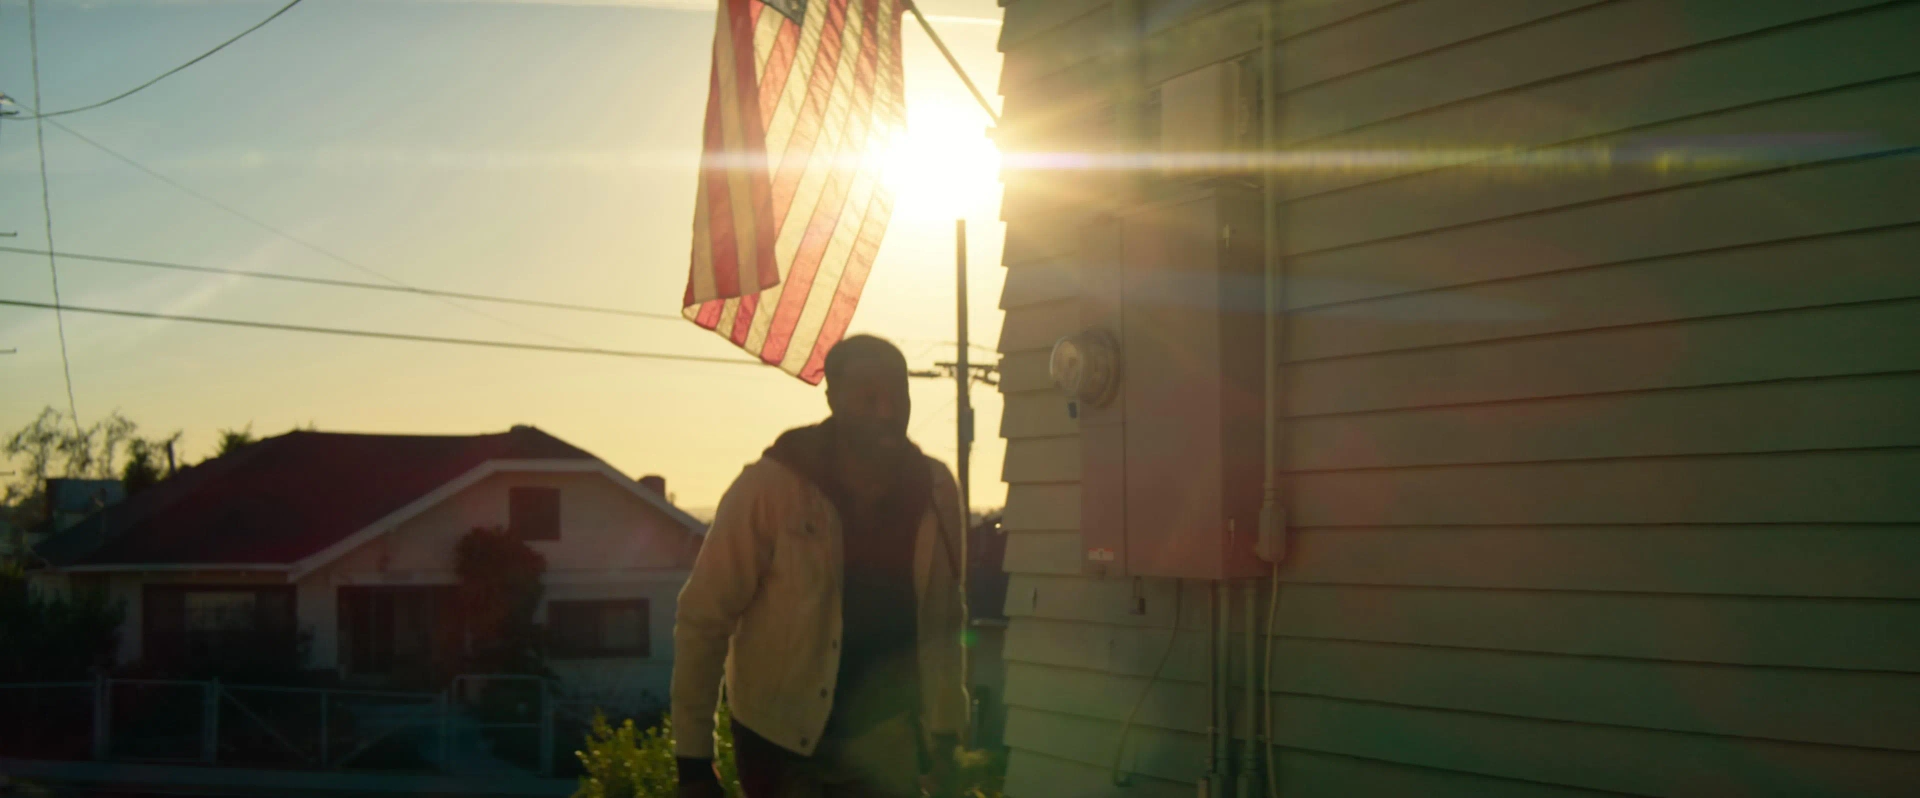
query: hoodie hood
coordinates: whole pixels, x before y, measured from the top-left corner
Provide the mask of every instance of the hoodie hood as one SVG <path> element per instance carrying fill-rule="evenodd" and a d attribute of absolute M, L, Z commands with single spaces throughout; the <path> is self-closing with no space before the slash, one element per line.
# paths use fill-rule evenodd
<path fill-rule="evenodd" d="M 765 457 L 780 463 L 822 491 L 845 514 L 846 493 L 840 485 L 837 473 L 833 466 L 833 420 L 830 418 L 818 424 L 789 430 L 778 437 L 773 445 L 764 452 Z M 887 493 L 890 499 L 905 499 L 894 502 L 902 512 L 924 511 L 927 502 L 931 502 L 932 480 L 926 467 L 897 468 L 894 480 Z M 919 466 L 924 460 L 924 454 L 909 440 L 902 455 L 903 461 Z"/>

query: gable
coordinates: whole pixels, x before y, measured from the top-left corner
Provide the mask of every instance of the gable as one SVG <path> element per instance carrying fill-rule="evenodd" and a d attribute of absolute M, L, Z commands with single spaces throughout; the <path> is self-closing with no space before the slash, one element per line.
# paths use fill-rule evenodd
<path fill-rule="evenodd" d="M 322 568 L 335 575 L 375 573 L 416 574 L 423 578 L 441 578 L 454 572 L 454 551 L 459 540 L 475 528 L 509 527 L 512 494 L 517 489 L 538 488 L 556 491 L 559 501 L 559 533 L 556 540 L 529 540 L 529 545 L 547 559 L 549 573 L 618 570 L 667 570 L 688 568 L 697 543 L 696 528 L 684 523 L 607 469 L 555 471 L 507 464 L 437 498 L 411 515 L 370 533 L 336 558 L 301 565 L 294 577 Z"/>

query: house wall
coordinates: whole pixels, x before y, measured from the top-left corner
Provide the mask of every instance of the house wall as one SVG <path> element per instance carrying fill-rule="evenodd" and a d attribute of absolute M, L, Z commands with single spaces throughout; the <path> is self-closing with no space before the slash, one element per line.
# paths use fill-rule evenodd
<path fill-rule="evenodd" d="M 1283 178 L 1282 243 L 1288 275 L 1284 412 L 1292 554 L 1284 569 L 1273 673 L 1281 791 L 1305 795 L 1901 794 L 1920 782 L 1920 533 L 1920 262 L 1920 159 L 1884 156 L 1920 144 L 1920 5 L 1861 0 L 1280 0 L 1280 142 L 1302 164 Z M 1078 429 L 1046 386 L 1046 350 L 1078 325 L 1079 224 L 1101 208 L 1103 175 L 1008 175 L 1003 383 L 1007 453 L 1009 795 L 1109 795 L 1122 719 L 1145 696 L 1121 759 L 1138 795 L 1186 795 L 1205 768 L 1204 587 L 1145 582 L 1146 614 L 1131 615 L 1132 583 L 1079 577 Z M 1014 0 L 1006 5 L 1003 148 L 1096 151 L 1112 136 L 1119 15 L 1137 13 L 1148 35 L 1136 70 L 1148 84 L 1258 47 L 1258 6 L 1160 1 Z M 1757 144 L 1740 159 L 1679 161 L 1672 145 Z M 1449 162 L 1470 150 L 1511 148 L 1540 157 L 1528 166 Z M 1331 168 L 1352 153 L 1400 155 L 1394 167 Z"/>
<path fill-rule="evenodd" d="M 298 605 L 302 625 L 315 631 L 311 660 L 314 667 L 338 667 L 337 588 L 348 585 L 445 585 L 457 582 L 453 552 L 459 540 L 476 527 L 506 526 L 508 517 L 508 490 L 513 487 L 555 487 L 561 491 L 561 533 L 558 541 L 530 541 L 530 545 L 547 559 L 546 600 L 582 598 L 649 598 L 653 656 L 646 660 L 603 660 L 553 663 L 568 687 L 595 695 L 647 689 L 664 696 L 672 654 L 671 626 L 679 588 L 691 563 L 693 540 L 677 522 L 600 473 L 499 473 L 476 483 L 393 530 L 304 577 L 298 584 Z M 544 604 L 537 619 L 544 621 Z"/>
<path fill-rule="evenodd" d="M 116 660 L 121 666 L 140 662 L 144 655 L 144 587 L 151 585 L 193 585 L 216 586 L 245 585 L 285 585 L 285 574 L 278 572 L 256 571 L 185 571 L 181 572 L 118 572 L 103 574 L 65 574 L 65 589 L 72 590 L 104 586 L 110 601 L 119 602 L 125 613 L 120 629 Z"/>

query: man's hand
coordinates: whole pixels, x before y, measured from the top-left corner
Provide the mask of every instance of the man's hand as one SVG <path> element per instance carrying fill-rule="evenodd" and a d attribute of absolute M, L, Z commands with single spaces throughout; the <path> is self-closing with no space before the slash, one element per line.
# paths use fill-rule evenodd
<path fill-rule="evenodd" d="M 678 771 L 678 798 L 726 798 L 726 792 L 720 781 L 717 763 L 711 760 L 681 758 L 676 760 Z"/>

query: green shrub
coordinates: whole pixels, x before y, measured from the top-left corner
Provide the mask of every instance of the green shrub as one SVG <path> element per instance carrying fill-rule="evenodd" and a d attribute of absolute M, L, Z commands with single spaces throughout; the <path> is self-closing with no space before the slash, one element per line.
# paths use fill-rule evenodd
<path fill-rule="evenodd" d="M 670 717 L 664 717 L 657 726 L 641 731 L 631 719 L 624 720 L 618 727 L 612 726 L 600 712 L 596 714 L 583 749 L 575 754 L 585 770 L 573 798 L 672 798 L 677 792 L 677 765 L 673 750 L 673 729 Z M 726 705 L 719 707 L 717 756 L 722 782 L 730 796 L 741 796 L 734 759 L 730 718 Z"/>
<path fill-rule="evenodd" d="M 601 713 L 597 712 L 583 750 L 575 752 L 585 771 L 572 798 L 671 798 L 677 794 L 677 765 L 673 750 L 673 729 L 670 716 L 663 718 L 657 726 L 641 731 L 630 718 L 614 728 Z M 956 762 L 955 783 L 943 794 L 955 798 L 1003 798 L 1004 755 L 982 751 L 961 752 Z M 729 711 L 723 702 L 718 711 L 717 763 L 721 778 L 729 796 L 740 798 Z"/>

